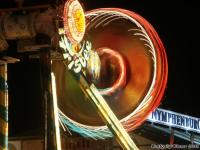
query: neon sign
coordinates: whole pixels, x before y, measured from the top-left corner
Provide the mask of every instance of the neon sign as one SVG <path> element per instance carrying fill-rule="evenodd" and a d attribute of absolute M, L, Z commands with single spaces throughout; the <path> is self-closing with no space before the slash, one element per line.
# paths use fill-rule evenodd
<path fill-rule="evenodd" d="M 76 52 L 75 50 L 76 48 L 69 42 L 65 36 L 64 35 L 61 39 L 61 41 L 59 43 L 61 48 L 65 49 L 64 50 L 63 56 L 66 61 L 67 59 L 68 68 L 69 70 L 73 70 L 75 73 L 79 73 L 84 67 L 85 69 L 87 65 L 87 61 L 89 58 L 89 53 L 92 47 L 91 43 L 88 41 L 84 41 L 79 52 Z"/>
<path fill-rule="evenodd" d="M 197 132 L 200 133 L 200 118 L 197 118 L 185 115 L 171 111 L 166 110 L 162 109 L 158 108 L 160 109 L 157 109 L 150 114 L 148 118 L 148 121 L 153 122 L 160 124 L 166 125 L 171 127 L 175 127 L 189 131 Z"/>

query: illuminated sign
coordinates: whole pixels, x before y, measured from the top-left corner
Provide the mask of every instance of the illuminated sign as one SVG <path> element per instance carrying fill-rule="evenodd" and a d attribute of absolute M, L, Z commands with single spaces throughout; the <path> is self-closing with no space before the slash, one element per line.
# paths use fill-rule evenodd
<path fill-rule="evenodd" d="M 166 125 L 168 126 L 180 128 L 189 131 L 191 131 L 200 133 L 200 118 L 197 118 L 185 115 L 171 111 L 166 110 L 162 109 L 158 108 L 160 109 L 157 109 L 150 114 L 148 118 L 148 121 L 155 123 Z"/>
<path fill-rule="evenodd" d="M 64 24 L 65 32 L 67 36 L 71 43 L 76 44 L 81 42 L 85 34 L 85 27 L 86 29 L 85 20 L 85 15 L 83 9 L 81 5 L 78 1 L 79 0 L 69 0 L 65 3 L 64 10 Z"/>
<path fill-rule="evenodd" d="M 79 73 L 82 69 L 82 68 L 86 68 L 87 64 L 87 60 L 89 59 L 89 54 L 92 47 L 92 46 L 91 42 L 87 41 L 83 41 L 83 44 L 82 44 L 79 52 L 76 52 L 75 49 L 74 45 L 71 44 L 66 37 L 67 36 L 63 36 L 62 35 L 61 40 L 59 43 L 60 47 L 63 48 L 64 51 L 63 56 L 66 61 L 67 59 L 67 65 L 69 70 L 73 70 L 75 73 Z"/>

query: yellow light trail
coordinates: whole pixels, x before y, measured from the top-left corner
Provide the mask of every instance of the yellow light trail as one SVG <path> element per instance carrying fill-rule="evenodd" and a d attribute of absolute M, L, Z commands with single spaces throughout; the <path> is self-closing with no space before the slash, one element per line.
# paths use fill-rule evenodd
<path fill-rule="evenodd" d="M 99 114 L 104 121 L 107 125 L 108 127 L 115 136 L 117 140 L 121 146 L 124 150 L 138 150 L 137 146 L 136 145 L 131 138 L 118 119 L 112 111 L 109 106 L 105 100 L 99 92 L 97 88 L 96 88 L 94 84 L 89 85 L 85 79 L 83 75 L 81 75 L 80 80 L 80 84 L 81 88 L 85 94 L 89 97 L 91 101 L 90 101 L 97 109 Z"/>
<path fill-rule="evenodd" d="M 56 88 L 56 84 L 55 77 L 54 73 L 51 73 L 52 86 L 53 102 L 53 107 L 54 117 L 54 121 L 56 136 L 56 142 L 57 150 L 61 150 L 61 143 L 60 130 L 59 125 L 58 112 L 57 97 Z"/>

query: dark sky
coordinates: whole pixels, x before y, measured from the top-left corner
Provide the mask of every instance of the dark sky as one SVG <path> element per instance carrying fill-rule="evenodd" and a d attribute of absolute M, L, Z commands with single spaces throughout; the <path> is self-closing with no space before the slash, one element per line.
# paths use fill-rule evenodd
<path fill-rule="evenodd" d="M 200 28 L 198 19 L 200 18 L 198 5 L 192 1 L 172 1 L 160 1 L 158 2 L 151 0 L 100 0 L 96 1 L 88 0 L 81 0 L 85 10 L 89 10 L 101 7 L 117 7 L 127 9 L 135 12 L 141 15 L 151 23 L 158 33 L 166 49 L 167 57 L 168 57 L 169 73 L 167 88 L 162 103 L 160 107 L 186 114 L 198 117 L 200 117 L 200 114 L 198 101 L 200 100 L 199 95 L 199 83 L 200 79 L 199 72 L 199 43 L 199 34 Z M 9 68 L 11 74 L 9 80 L 15 84 L 9 87 L 12 94 L 10 97 L 11 101 L 11 112 L 14 113 L 18 110 L 19 112 L 18 116 L 26 116 L 17 120 L 15 115 L 11 116 L 11 123 L 21 119 L 24 123 L 29 122 L 29 124 L 15 124 L 28 129 L 32 126 L 40 129 L 39 125 L 42 121 L 41 106 L 36 109 L 38 104 L 41 104 L 39 96 L 41 96 L 40 89 L 39 63 L 37 61 L 29 62 L 30 67 L 22 62 L 15 66 L 11 65 Z M 28 74 L 20 73 L 15 73 L 21 71 L 24 70 Z M 15 101 L 21 101 L 22 108 L 18 106 L 21 104 Z M 20 89 L 17 84 L 22 85 Z M 19 96 L 14 95 L 19 92 Z M 16 126 L 11 126 L 13 130 Z M 37 117 L 39 121 L 36 123 Z M 38 102 L 34 102 L 35 99 Z M 39 93 L 37 97 L 37 93 Z"/>

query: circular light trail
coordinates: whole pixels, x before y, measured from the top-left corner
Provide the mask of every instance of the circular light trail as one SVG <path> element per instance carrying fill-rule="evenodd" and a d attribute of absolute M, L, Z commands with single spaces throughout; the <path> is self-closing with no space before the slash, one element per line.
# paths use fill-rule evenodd
<path fill-rule="evenodd" d="M 109 55 L 110 57 L 108 58 L 113 59 L 117 62 L 116 63 L 115 65 L 116 65 L 119 71 L 119 73 L 118 77 L 111 86 L 103 89 L 98 89 L 101 94 L 104 95 L 109 95 L 116 92 L 117 90 L 121 89 L 125 86 L 126 82 L 126 65 L 124 60 L 121 54 L 120 53 L 109 48 L 103 47 L 105 48 L 101 48 L 97 49 L 98 54 L 101 58 L 102 55 Z M 105 66 L 101 66 L 102 69 Z"/>
<path fill-rule="evenodd" d="M 102 8 L 86 12 L 86 16 L 89 21 L 87 25 L 88 30 L 95 29 L 100 26 L 106 26 L 117 20 L 125 20 L 133 23 L 134 28 L 130 28 L 129 32 L 135 31 L 134 32 L 133 36 L 139 38 L 139 40 L 144 41 L 144 46 L 148 47 L 148 51 L 146 53 L 151 57 L 152 63 L 152 77 L 150 85 L 148 89 L 145 93 L 142 100 L 132 112 L 120 120 L 120 121 L 126 130 L 129 131 L 133 130 L 137 127 L 143 123 L 148 116 L 150 112 L 154 110 L 160 103 L 166 86 L 168 73 L 168 68 L 166 55 L 164 47 L 159 37 L 153 27 L 143 18 L 137 14 L 133 12 L 126 10 L 115 8 Z M 81 134 L 86 137 L 98 138 L 102 139 L 104 138 L 111 137 L 112 133 L 108 130 L 107 126 L 95 126 L 83 124 L 76 121 L 72 119 L 66 115 L 60 110 L 60 119 L 67 127 L 73 131 Z M 119 78 L 115 84 L 108 91 L 104 91 L 104 93 L 109 93 L 117 88 L 122 82 L 125 75 L 126 77 L 124 63 L 122 59 L 117 54 L 116 56 L 117 52 L 113 52 L 108 49 L 103 51 L 115 55 L 119 60 L 119 64 L 121 69 Z M 68 28 L 65 24 L 65 29 L 69 29 Z M 67 13 L 65 11 L 65 18 Z M 134 60 L 131 62 L 134 63 Z"/>

